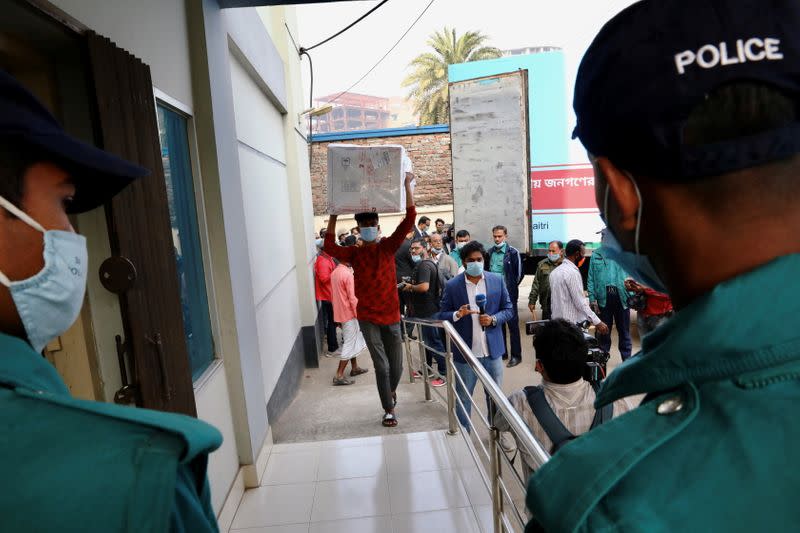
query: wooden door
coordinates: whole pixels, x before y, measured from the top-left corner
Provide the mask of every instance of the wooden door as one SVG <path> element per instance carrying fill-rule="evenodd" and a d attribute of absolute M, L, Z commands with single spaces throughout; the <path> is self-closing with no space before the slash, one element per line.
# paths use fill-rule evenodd
<path fill-rule="evenodd" d="M 184 332 L 180 293 L 156 116 L 156 109 L 149 67 L 108 39 L 92 32 L 86 32 L 91 87 L 96 101 L 97 143 L 105 149 L 151 170 L 150 175 L 137 181 L 119 194 L 106 207 L 112 255 L 129 259 L 135 268 L 136 276 L 130 287 L 119 294 L 125 331 L 124 349 L 126 353 L 137 405 L 154 409 L 196 415 L 189 359 Z"/>

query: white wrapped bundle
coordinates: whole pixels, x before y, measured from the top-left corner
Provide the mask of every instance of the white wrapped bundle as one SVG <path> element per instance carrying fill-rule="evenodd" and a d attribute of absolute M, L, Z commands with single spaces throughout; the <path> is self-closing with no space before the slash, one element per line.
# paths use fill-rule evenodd
<path fill-rule="evenodd" d="M 405 210 L 406 199 L 404 181 L 406 172 L 412 172 L 412 164 L 402 145 L 391 145 L 365 146 L 344 144 L 330 144 L 328 148 L 328 205 L 330 214 L 353 214 L 363 212 L 391 213 Z"/>

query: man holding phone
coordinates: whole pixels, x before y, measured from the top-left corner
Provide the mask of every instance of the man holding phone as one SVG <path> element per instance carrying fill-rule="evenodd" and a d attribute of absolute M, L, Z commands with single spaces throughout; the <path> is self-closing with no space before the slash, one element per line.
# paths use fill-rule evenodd
<path fill-rule="evenodd" d="M 503 371 L 502 356 L 507 352 L 501 326 L 514 318 L 513 306 L 503 276 L 484 271 L 485 252 L 483 246 L 476 240 L 462 247 L 460 251 L 465 271 L 447 283 L 441 302 L 439 319 L 453 322 L 458 333 L 471 348 L 473 354 L 489 373 L 498 385 L 502 384 Z M 455 368 L 461 377 L 466 388 L 457 383 L 456 391 L 465 409 L 457 409 L 457 415 L 461 424 L 468 429 L 471 427 L 469 422 L 471 407 L 470 400 L 477 381 L 477 376 L 457 347 L 453 346 L 453 357 Z M 487 394 L 487 405 L 491 414 L 492 405 Z M 486 302 L 479 306 L 480 301 Z"/>

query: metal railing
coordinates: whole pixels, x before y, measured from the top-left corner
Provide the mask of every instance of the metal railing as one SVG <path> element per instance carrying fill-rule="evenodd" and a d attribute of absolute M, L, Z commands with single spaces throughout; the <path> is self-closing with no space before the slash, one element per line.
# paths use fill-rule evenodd
<path fill-rule="evenodd" d="M 521 457 L 518 463 L 507 455 L 508 443 L 504 443 L 500 432 L 494 425 L 495 417 L 502 416 L 510 430 L 518 450 L 522 449 L 535 470 L 549 460 L 550 456 L 531 433 L 527 425 L 509 402 L 506 396 L 450 322 L 404 317 L 402 326 L 406 332 L 409 326 L 416 326 L 419 338 L 411 339 L 409 334 L 405 335 L 406 351 L 410 382 L 416 382 L 415 368 L 420 368 L 424 387 L 425 401 L 433 401 L 434 390 L 447 408 L 449 434 L 455 435 L 460 433 L 469 452 L 476 464 L 492 500 L 494 532 L 498 533 L 523 531 L 527 521 L 525 506 L 526 481 Z M 460 352 L 481 385 L 492 407 L 485 414 L 471 394 L 465 394 L 468 390 L 454 363 L 453 354 L 454 346 Z M 422 327 L 431 327 L 444 332 L 445 352 L 439 352 L 423 342 Z M 442 376 L 426 362 L 426 351 L 443 356 L 446 363 L 446 375 Z M 446 380 L 446 393 L 443 397 L 430 383 L 432 377 L 440 377 Z M 470 418 L 458 390 L 465 391 L 464 397 L 470 405 L 473 414 Z M 419 363 L 415 363 L 411 343 L 417 344 L 419 348 Z M 469 419 L 465 428 L 458 420 L 458 409 Z M 480 424 L 473 424 L 474 417 Z"/>

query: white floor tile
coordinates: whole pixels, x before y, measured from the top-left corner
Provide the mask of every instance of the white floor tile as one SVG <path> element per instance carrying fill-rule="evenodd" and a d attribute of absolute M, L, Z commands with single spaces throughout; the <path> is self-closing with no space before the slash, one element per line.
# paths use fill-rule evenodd
<path fill-rule="evenodd" d="M 322 443 L 318 441 L 312 442 L 286 443 L 277 444 L 273 445 L 271 453 L 273 454 L 280 453 L 293 453 L 301 451 L 306 451 L 318 449 L 322 447 Z"/>
<path fill-rule="evenodd" d="M 350 479 L 331 481 L 322 481 L 317 484 L 316 494 L 311 518 L 311 522 L 339 520 L 364 517 L 388 515 L 390 511 L 387 481 L 385 476 L 378 477 Z"/>
<path fill-rule="evenodd" d="M 467 468 L 476 467 L 475 460 L 470 452 L 463 436 L 459 435 L 448 436 L 444 439 L 447 444 L 455 463 L 456 467 L 461 468 Z"/>
<path fill-rule="evenodd" d="M 319 481 L 367 477 L 385 476 L 386 470 L 384 448 L 382 444 L 368 446 L 333 448 L 323 448 L 320 457 L 318 476 Z"/>
<path fill-rule="evenodd" d="M 384 436 L 384 441 L 391 441 L 402 440 L 407 441 L 430 440 L 444 440 L 444 431 L 435 431 L 433 432 L 402 433 Z"/>
<path fill-rule="evenodd" d="M 448 447 L 441 438 L 431 438 L 416 440 L 398 440 L 388 441 L 385 446 L 388 470 L 389 474 L 408 473 L 448 469 L 454 466 Z"/>
<path fill-rule="evenodd" d="M 320 455 L 320 449 L 271 454 L 261 483 L 262 486 L 307 483 L 316 481 Z"/>
<path fill-rule="evenodd" d="M 481 533 L 474 512 L 471 507 L 400 515 L 394 515 L 392 519 L 393 533 Z"/>
<path fill-rule="evenodd" d="M 389 486 L 392 514 L 403 514 L 464 507 L 468 506 L 469 502 L 458 472 L 454 470 L 441 470 L 437 471 L 389 475 Z"/>
<path fill-rule="evenodd" d="M 376 437 L 371 437 L 325 441 L 321 443 L 321 448 L 343 448 L 367 446 L 378 445 L 382 444 L 385 438 L 381 436 L 374 436 Z"/>
<path fill-rule="evenodd" d="M 251 528 L 276 525 L 297 524 L 310 521 L 312 506 L 314 500 L 315 490 L 315 484 L 301 484 L 299 485 L 286 485 L 262 487 L 251 489 L 245 492 L 233 522 L 232 529 Z"/>
<path fill-rule="evenodd" d="M 491 496 L 485 484 L 477 467 L 473 468 L 468 468 L 459 470 L 465 488 L 471 505 L 475 506 L 484 505 L 491 505 Z"/>
<path fill-rule="evenodd" d="M 269 526 L 265 527 L 231 530 L 230 533 L 308 533 L 309 527 L 309 523 L 305 523 L 301 524 L 297 524 L 274 526 Z"/>
<path fill-rule="evenodd" d="M 391 519 L 388 515 L 387 516 L 371 517 L 333 521 L 317 522 L 311 523 L 309 533 L 384 533 L 391 532 Z"/>
<path fill-rule="evenodd" d="M 475 506 L 474 510 L 477 517 L 483 533 L 493 533 L 493 510 L 492 505 L 484 505 L 480 506 Z"/>

